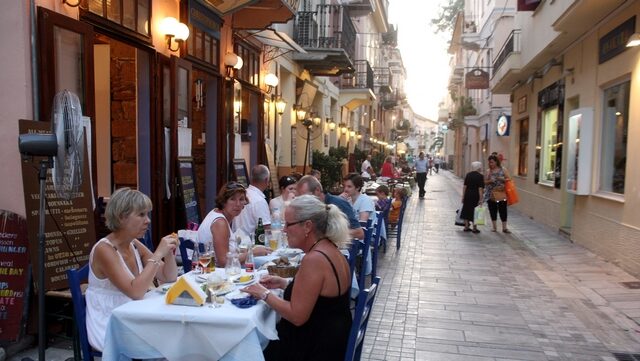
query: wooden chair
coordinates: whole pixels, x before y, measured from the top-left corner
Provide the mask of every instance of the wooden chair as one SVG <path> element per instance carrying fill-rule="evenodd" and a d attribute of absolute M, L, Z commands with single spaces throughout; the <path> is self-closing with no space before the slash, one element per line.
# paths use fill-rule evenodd
<path fill-rule="evenodd" d="M 396 249 L 399 250 L 401 242 L 402 229 L 405 211 L 408 203 L 409 197 L 405 195 L 400 211 L 399 217 L 397 223 L 390 224 L 388 218 L 388 214 L 386 219 L 387 221 L 387 240 L 394 236 L 396 239 Z"/>
<path fill-rule="evenodd" d="M 386 239 L 381 236 L 382 225 L 385 223 L 388 216 L 389 208 L 391 207 L 386 207 L 385 209 L 377 213 L 377 221 L 374 227 L 375 231 L 371 241 L 372 247 L 371 259 L 372 265 L 371 280 L 373 281 L 377 275 L 378 252 L 381 246 L 383 247 L 383 252 L 386 252 Z"/>
<path fill-rule="evenodd" d="M 68 281 L 73 303 L 74 315 L 82 356 L 82 360 L 87 361 L 93 361 L 95 357 L 102 357 L 101 352 L 95 350 L 89 345 L 86 324 L 86 303 L 84 294 L 81 285 L 82 284 L 88 282 L 89 268 L 89 264 L 88 263 L 78 269 L 71 269 L 67 270 Z"/>
<path fill-rule="evenodd" d="M 370 218 L 367 222 L 360 222 L 365 232 L 365 236 L 362 241 L 354 239 L 349 250 L 349 263 L 351 274 L 356 276 L 356 279 L 360 290 L 364 289 L 364 285 L 366 269 L 366 264 L 369 253 L 366 251 L 370 248 L 373 230 L 372 221 Z M 361 260 L 360 267 L 358 270 L 356 266 L 356 261 L 359 257 Z"/>
<path fill-rule="evenodd" d="M 356 306 L 354 315 L 347 346 L 347 350 L 345 356 L 345 361 L 359 361 L 361 357 L 362 349 L 367 327 L 373 304 L 374 304 L 381 278 L 380 277 L 376 277 L 368 289 L 362 289 L 359 294 L 356 302 Z"/>

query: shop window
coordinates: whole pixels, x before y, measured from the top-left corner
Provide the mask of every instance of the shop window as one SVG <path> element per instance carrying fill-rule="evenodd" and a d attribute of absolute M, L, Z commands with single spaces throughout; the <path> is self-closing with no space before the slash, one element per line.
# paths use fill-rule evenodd
<path fill-rule="evenodd" d="M 556 175 L 555 173 L 557 157 L 557 150 L 559 145 L 558 140 L 558 133 L 557 129 L 558 123 L 558 107 L 553 107 L 543 111 L 542 118 L 542 133 L 541 156 L 541 164 L 540 183 L 553 185 L 555 180 Z"/>
<path fill-rule="evenodd" d="M 606 192 L 611 192 L 620 194 L 624 194 L 627 145 L 628 134 L 630 81 L 626 81 L 604 90 L 604 105 L 602 127 L 602 137 L 600 167 L 600 175 L 599 190 Z"/>
<path fill-rule="evenodd" d="M 113 22 L 145 37 L 149 37 L 149 21 L 151 17 L 150 0 L 83 0 L 81 8 L 88 9 L 88 12 L 109 20 Z"/>
<path fill-rule="evenodd" d="M 523 176 L 527 175 L 528 152 L 528 148 L 529 128 L 529 118 L 524 119 L 520 120 L 519 133 L 519 141 L 518 164 L 518 175 Z"/>
<path fill-rule="evenodd" d="M 260 84 L 260 51 L 246 43 L 241 43 L 235 42 L 235 53 L 243 59 L 243 66 L 237 74 L 237 78 L 258 87 Z"/>

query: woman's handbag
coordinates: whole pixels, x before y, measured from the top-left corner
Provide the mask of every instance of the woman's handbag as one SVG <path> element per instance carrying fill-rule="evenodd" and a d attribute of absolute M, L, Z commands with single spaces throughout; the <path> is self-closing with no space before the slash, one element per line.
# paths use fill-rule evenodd
<path fill-rule="evenodd" d="M 492 190 L 490 199 L 495 202 L 505 201 L 507 197 L 504 186 L 495 186 Z"/>
<path fill-rule="evenodd" d="M 474 210 L 474 223 L 473 221 L 474 226 L 483 225 L 485 224 L 485 214 L 486 210 L 484 206 L 476 206 Z"/>
<path fill-rule="evenodd" d="M 453 223 L 457 226 L 463 226 L 465 225 L 464 222 L 460 216 L 461 211 L 462 209 L 462 205 L 461 208 L 460 208 L 456 210 L 456 214 L 455 223 Z"/>
<path fill-rule="evenodd" d="M 505 182 L 505 190 L 507 202 L 508 206 L 518 203 L 519 199 L 519 198 L 515 185 L 511 179 L 510 179 Z"/>

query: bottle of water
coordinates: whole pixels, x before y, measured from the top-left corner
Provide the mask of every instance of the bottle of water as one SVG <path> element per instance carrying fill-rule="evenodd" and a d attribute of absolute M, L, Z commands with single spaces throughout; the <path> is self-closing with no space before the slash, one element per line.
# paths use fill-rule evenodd
<path fill-rule="evenodd" d="M 282 228 L 282 224 L 281 215 L 279 208 L 274 208 L 272 216 L 272 220 L 271 227 L 274 230 L 279 230 Z"/>

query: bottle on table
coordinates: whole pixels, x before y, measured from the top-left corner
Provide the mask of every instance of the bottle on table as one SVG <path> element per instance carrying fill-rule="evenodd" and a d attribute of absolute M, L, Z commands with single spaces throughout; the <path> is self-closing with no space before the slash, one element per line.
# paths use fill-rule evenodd
<path fill-rule="evenodd" d="M 255 235 L 255 244 L 260 245 L 264 245 L 264 235 L 265 231 L 263 223 L 262 218 L 259 218 L 258 221 L 257 226 L 254 233 Z"/>
<path fill-rule="evenodd" d="M 280 209 L 276 207 L 273 211 L 272 216 L 271 230 L 280 230 L 282 227 L 282 222 Z"/>
<path fill-rule="evenodd" d="M 249 241 L 251 242 L 248 245 L 247 254 L 245 262 L 245 271 L 248 273 L 252 273 L 254 270 L 255 264 L 253 252 L 253 241 Z"/>

